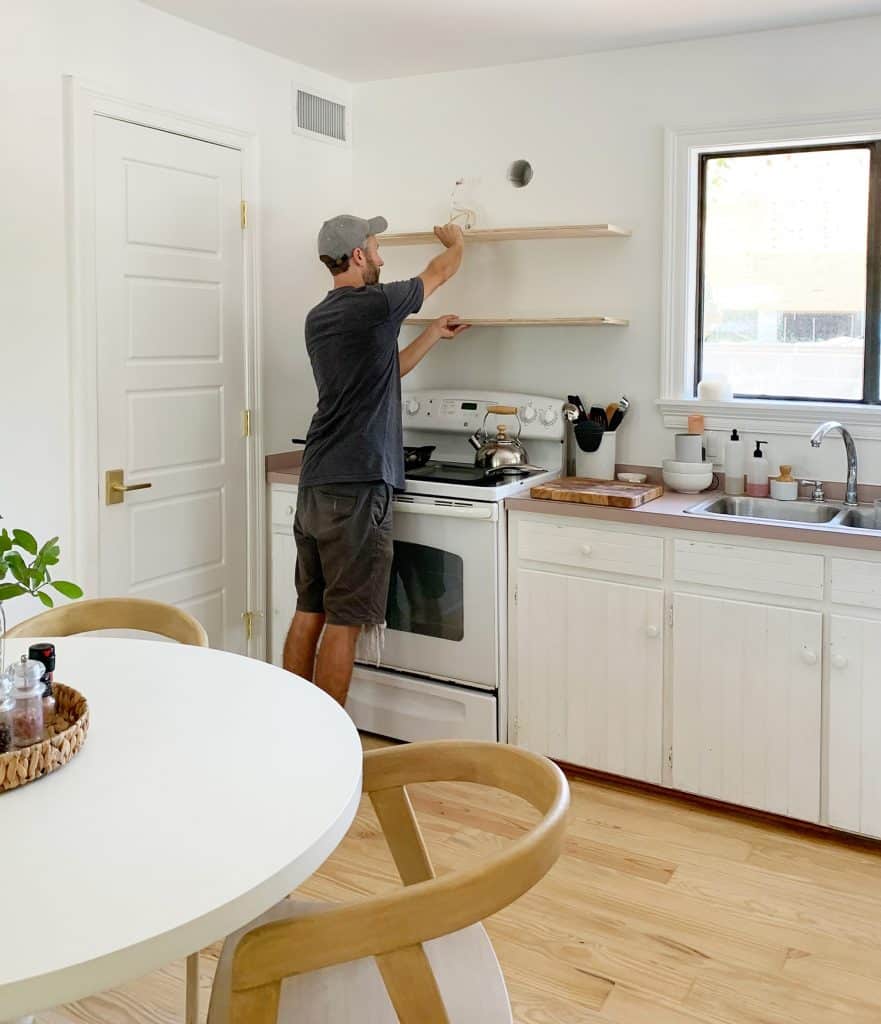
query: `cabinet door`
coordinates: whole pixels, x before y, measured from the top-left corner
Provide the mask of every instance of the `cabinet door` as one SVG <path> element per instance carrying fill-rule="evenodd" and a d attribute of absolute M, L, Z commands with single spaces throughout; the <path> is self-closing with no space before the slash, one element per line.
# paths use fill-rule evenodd
<path fill-rule="evenodd" d="M 828 824 L 853 831 L 881 837 L 881 668 L 881 622 L 833 615 L 830 624 L 830 652 L 828 717 L 829 729 L 828 794 Z"/>
<path fill-rule="evenodd" d="M 661 590 L 569 577 L 564 575 L 523 570 L 519 571 L 514 641 L 516 684 L 514 741 L 529 749 L 568 762 L 642 780 L 660 782 L 662 762 L 663 602 Z"/>
<path fill-rule="evenodd" d="M 673 787 L 720 800 L 812 821 L 819 820 L 820 794 L 822 617 L 820 613 L 692 595 L 674 594 L 673 643 Z"/>
<path fill-rule="evenodd" d="M 283 532 L 273 532 L 271 536 L 271 564 L 270 568 L 271 590 L 271 644 L 270 655 L 272 663 L 281 666 L 284 643 L 294 613 L 296 602 L 296 596 L 294 584 L 294 571 L 296 556 L 295 542 L 291 530 Z"/>

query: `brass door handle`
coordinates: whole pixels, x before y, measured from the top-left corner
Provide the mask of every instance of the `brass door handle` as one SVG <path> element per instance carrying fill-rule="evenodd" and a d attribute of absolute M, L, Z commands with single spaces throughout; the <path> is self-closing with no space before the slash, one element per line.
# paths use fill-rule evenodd
<path fill-rule="evenodd" d="M 124 469 L 107 470 L 105 477 L 105 503 L 110 506 L 124 502 L 126 492 L 147 489 L 153 487 L 151 482 L 132 484 L 124 484 Z"/>

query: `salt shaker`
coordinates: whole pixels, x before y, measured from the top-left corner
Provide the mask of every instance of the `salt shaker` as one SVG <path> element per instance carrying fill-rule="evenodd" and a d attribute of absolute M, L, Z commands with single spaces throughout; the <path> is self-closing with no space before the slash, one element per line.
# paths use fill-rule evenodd
<path fill-rule="evenodd" d="M 12 738 L 14 747 L 22 748 L 40 742 L 43 736 L 43 688 L 42 678 L 44 667 L 41 662 L 29 660 L 23 655 L 21 661 L 15 668 L 14 689 L 15 703 L 12 713 Z"/>
<path fill-rule="evenodd" d="M 4 671 L 0 677 L 0 754 L 6 753 L 12 749 L 12 731 L 13 711 L 15 704 L 15 698 L 12 691 L 13 687 L 13 671 L 11 665 L 9 671 Z"/>

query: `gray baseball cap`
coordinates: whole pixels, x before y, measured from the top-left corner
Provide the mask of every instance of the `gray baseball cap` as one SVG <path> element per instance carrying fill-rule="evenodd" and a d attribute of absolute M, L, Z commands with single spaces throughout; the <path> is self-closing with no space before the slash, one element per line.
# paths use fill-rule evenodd
<path fill-rule="evenodd" d="M 350 215 L 339 215 L 324 222 L 318 236 L 318 255 L 338 259 L 351 255 L 355 248 L 363 248 L 369 236 L 380 234 L 388 229 L 388 221 L 382 215 L 366 219 Z"/>

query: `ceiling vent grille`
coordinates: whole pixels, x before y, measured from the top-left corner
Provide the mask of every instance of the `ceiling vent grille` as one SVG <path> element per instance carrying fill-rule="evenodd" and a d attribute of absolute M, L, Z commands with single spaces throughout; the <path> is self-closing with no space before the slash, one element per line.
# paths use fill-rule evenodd
<path fill-rule="evenodd" d="M 299 133 L 326 141 L 345 145 L 348 140 L 348 108 L 343 104 L 299 88 L 295 92 L 295 128 Z"/>

